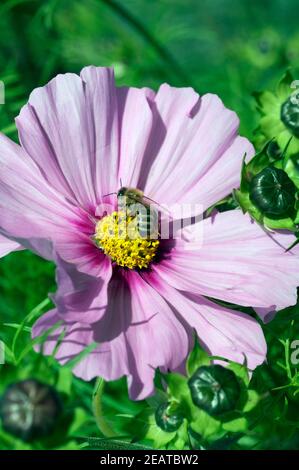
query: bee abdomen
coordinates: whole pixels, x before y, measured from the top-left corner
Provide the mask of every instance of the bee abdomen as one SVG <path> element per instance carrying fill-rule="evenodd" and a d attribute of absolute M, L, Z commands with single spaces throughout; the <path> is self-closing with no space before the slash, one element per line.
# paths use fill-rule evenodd
<path fill-rule="evenodd" d="M 148 209 L 147 211 L 137 215 L 138 219 L 138 226 L 139 232 L 141 237 L 152 238 L 157 238 L 158 234 L 158 213 L 155 211 Z"/>

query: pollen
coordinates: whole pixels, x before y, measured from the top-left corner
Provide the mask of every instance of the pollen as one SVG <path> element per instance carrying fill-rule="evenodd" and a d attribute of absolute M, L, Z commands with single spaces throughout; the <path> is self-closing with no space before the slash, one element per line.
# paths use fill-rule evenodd
<path fill-rule="evenodd" d="M 104 217 L 97 223 L 94 239 L 98 247 L 119 266 L 131 269 L 142 269 L 147 268 L 156 256 L 160 241 L 141 237 L 138 228 L 138 217 L 129 215 L 126 212 L 118 211 Z"/>

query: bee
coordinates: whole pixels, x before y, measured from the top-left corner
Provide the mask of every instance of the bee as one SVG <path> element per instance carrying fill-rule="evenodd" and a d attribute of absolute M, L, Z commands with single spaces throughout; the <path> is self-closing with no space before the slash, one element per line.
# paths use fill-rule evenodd
<path fill-rule="evenodd" d="M 128 216 L 137 217 L 137 225 L 139 233 L 142 238 L 153 239 L 157 239 L 159 234 L 159 211 L 148 201 L 154 202 L 150 198 L 146 197 L 142 191 L 138 189 L 127 187 L 121 187 L 117 193 L 118 205 L 119 209 L 125 212 Z"/>

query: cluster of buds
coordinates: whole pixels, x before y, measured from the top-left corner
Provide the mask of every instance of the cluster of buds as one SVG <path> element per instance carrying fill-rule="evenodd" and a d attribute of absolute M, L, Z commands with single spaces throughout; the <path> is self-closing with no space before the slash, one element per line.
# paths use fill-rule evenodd
<path fill-rule="evenodd" d="M 251 161 L 243 163 L 240 189 L 236 190 L 234 194 L 237 202 L 244 212 L 248 212 L 256 221 L 268 229 L 277 230 L 290 230 L 298 236 L 299 232 L 299 94 L 296 88 L 297 81 L 287 72 L 274 93 L 267 91 L 256 95 L 259 110 L 261 115 L 259 127 L 256 131 L 256 138 L 255 142 L 258 152 Z"/>

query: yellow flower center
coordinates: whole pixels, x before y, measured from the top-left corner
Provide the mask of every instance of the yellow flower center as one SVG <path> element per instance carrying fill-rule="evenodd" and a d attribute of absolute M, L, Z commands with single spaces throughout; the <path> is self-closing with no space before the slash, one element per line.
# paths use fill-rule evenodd
<path fill-rule="evenodd" d="M 137 217 L 129 215 L 122 211 L 115 212 L 102 218 L 97 224 L 94 239 L 98 245 L 109 258 L 118 265 L 132 269 L 138 268 L 140 269 L 148 267 L 155 257 L 159 246 L 159 241 L 141 237 L 139 230 Z"/>

